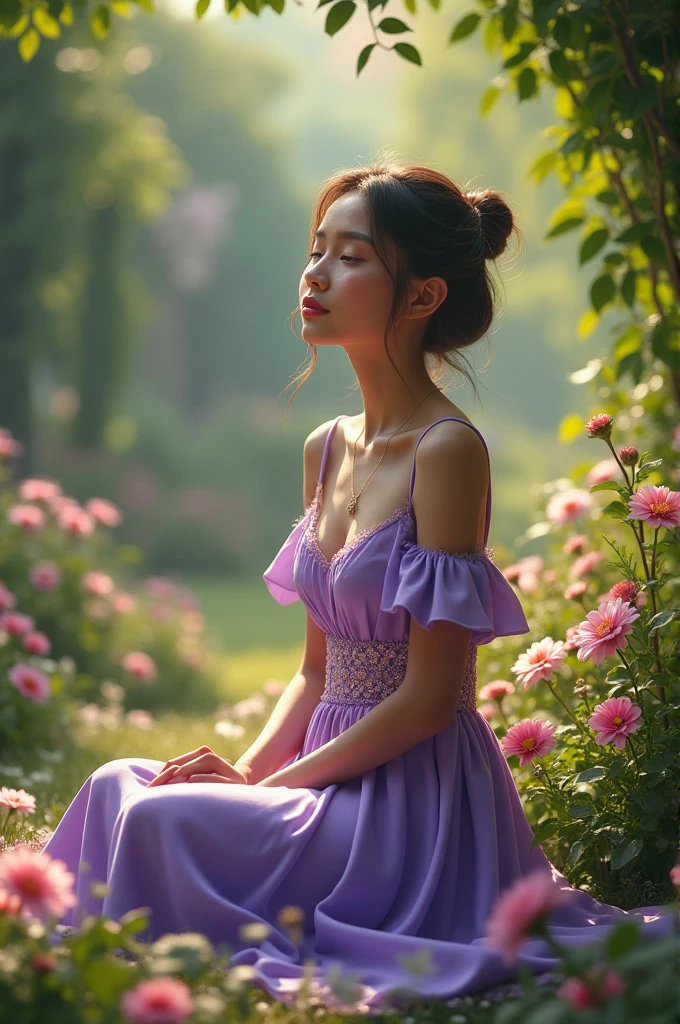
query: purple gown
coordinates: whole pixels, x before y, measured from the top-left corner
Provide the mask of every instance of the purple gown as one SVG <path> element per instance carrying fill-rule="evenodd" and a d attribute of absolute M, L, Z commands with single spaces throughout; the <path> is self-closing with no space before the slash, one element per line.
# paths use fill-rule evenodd
<path fill-rule="evenodd" d="M 626 912 L 570 887 L 533 838 L 512 774 L 493 729 L 476 709 L 476 648 L 498 636 L 523 634 L 530 631 L 519 600 L 486 548 L 491 514 L 491 490 L 487 498 L 484 552 L 454 555 L 417 544 L 411 502 L 415 472 L 415 451 L 407 501 L 385 521 L 364 531 L 327 561 L 317 544 L 316 529 L 324 470 L 337 417 L 327 437 L 315 497 L 263 575 L 271 595 L 283 606 L 300 599 L 327 636 L 326 688 L 308 724 L 302 747 L 289 764 L 341 734 L 399 685 L 405 673 L 410 615 L 428 629 L 434 620 L 452 620 L 473 630 L 458 710 L 449 726 L 387 762 L 350 780 L 321 789 L 200 784 L 145 788 L 163 764 L 145 757 L 116 759 L 101 766 L 83 784 L 45 848 L 77 874 L 78 904 L 61 922 L 77 925 L 84 913 L 103 913 L 114 918 L 142 905 L 152 909 L 149 939 L 170 932 L 197 931 L 233 949 L 232 963 L 253 965 L 257 985 L 285 1004 L 295 1000 L 307 958 L 315 961 L 315 978 L 322 986 L 331 965 L 359 981 L 369 1014 L 389 1003 L 389 991 L 403 986 L 443 998 L 473 994 L 516 977 L 516 970 L 485 942 L 485 922 L 499 894 L 519 877 L 536 868 L 547 871 L 569 898 L 549 919 L 554 933 L 566 945 L 578 946 L 603 938 L 615 923 L 637 919 L 650 938 L 672 934 L 674 920 L 662 905 Z M 517 960 L 535 974 L 556 968 L 558 962 L 544 941 L 536 938 L 526 944 Z M 298 948 L 276 921 L 278 910 L 292 903 L 305 911 L 304 942 Z M 400 959 L 428 952 L 433 970 L 415 980 Z M 239 938 L 240 925 L 265 921 L 271 928 L 268 939 L 257 943 Z M 95 900 L 88 890 L 93 880 L 107 881 L 110 893 Z M 78 871 L 81 859 L 91 870 Z"/>

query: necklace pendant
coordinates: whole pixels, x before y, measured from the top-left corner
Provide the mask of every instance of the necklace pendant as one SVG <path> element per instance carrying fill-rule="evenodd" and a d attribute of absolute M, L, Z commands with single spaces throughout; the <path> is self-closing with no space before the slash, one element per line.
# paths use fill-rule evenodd
<path fill-rule="evenodd" d="M 350 516 L 354 515 L 356 510 L 357 501 L 357 497 L 353 496 L 350 500 L 347 506 L 347 511 Z"/>

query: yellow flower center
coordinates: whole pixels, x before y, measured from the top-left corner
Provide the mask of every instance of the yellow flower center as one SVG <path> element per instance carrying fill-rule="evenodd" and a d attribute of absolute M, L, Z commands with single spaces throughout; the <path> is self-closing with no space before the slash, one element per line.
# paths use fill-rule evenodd
<path fill-rule="evenodd" d="M 655 514 L 662 515 L 666 515 L 670 513 L 670 505 L 666 502 L 654 502 L 650 504 L 650 508 Z"/>
<path fill-rule="evenodd" d="M 613 718 L 612 723 L 613 724 L 618 726 L 619 725 L 623 722 L 623 718 L 617 716 Z"/>
<path fill-rule="evenodd" d="M 598 635 L 602 635 L 608 632 L 611 628 L 611 624 L 607 619 L 597 626 L 596 631 Z"/>
<path fill-rule="evenodd" d="M 520 745 L 526 749 L 532 749 L 535 744 L 535 738 L 531 737 L 522 740 Z"/>

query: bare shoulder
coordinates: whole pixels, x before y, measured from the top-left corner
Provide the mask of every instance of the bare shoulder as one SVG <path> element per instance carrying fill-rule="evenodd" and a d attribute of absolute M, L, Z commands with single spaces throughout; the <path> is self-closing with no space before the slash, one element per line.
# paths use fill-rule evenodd
<path fill-rule="evenodd" d="M 482 546 L 487 492 L 490 482 L 489 463 L 485 445 L 477 432 L 468 423 L 446 420 L 436 424 L 423 436 L 416 453 L 416 466 L 413 496 L 413 508 L 417 526 L 418 544 L 451 552 L 468 553 L 480 550 Z"/>
<path fill-rule="evenodd" d="M 303 471 L 304 475 L 303 490 L 303 499 L 305 507 L 312 501 L 320 473 L 321 464 L 324 448 L 328 434 L 334 422 L 334 417 L 324 422 L 312 430 L 305 439 L 303 450 Z"/>

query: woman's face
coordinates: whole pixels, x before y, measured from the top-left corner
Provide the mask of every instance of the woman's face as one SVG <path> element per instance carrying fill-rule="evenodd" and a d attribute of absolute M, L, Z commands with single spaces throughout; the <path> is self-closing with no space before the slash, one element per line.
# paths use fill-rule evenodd
<path fill-rule="evenodd" d="M 394 285 L 371 243 L 365 197 L 359 191 L 352 191 L 337 199 L 328 209 L 318 229 L 311 255 L 300 281 L 299 295 L 302 317 L 302 338 L 315 345 L 338 344 L 351 346 L 361 341 L 363 352 L 373 340 L 382 348 L 385 330 L 393 298 Z M 307 316 L 302 303 L 307 295 L 315 299 L 329 311 L 321 315 Z M 345 232 L 362 233 L 366 238 L 343 238 Z M 394 247 L 387 249 L 391 261 L 394 256 Z"/>

